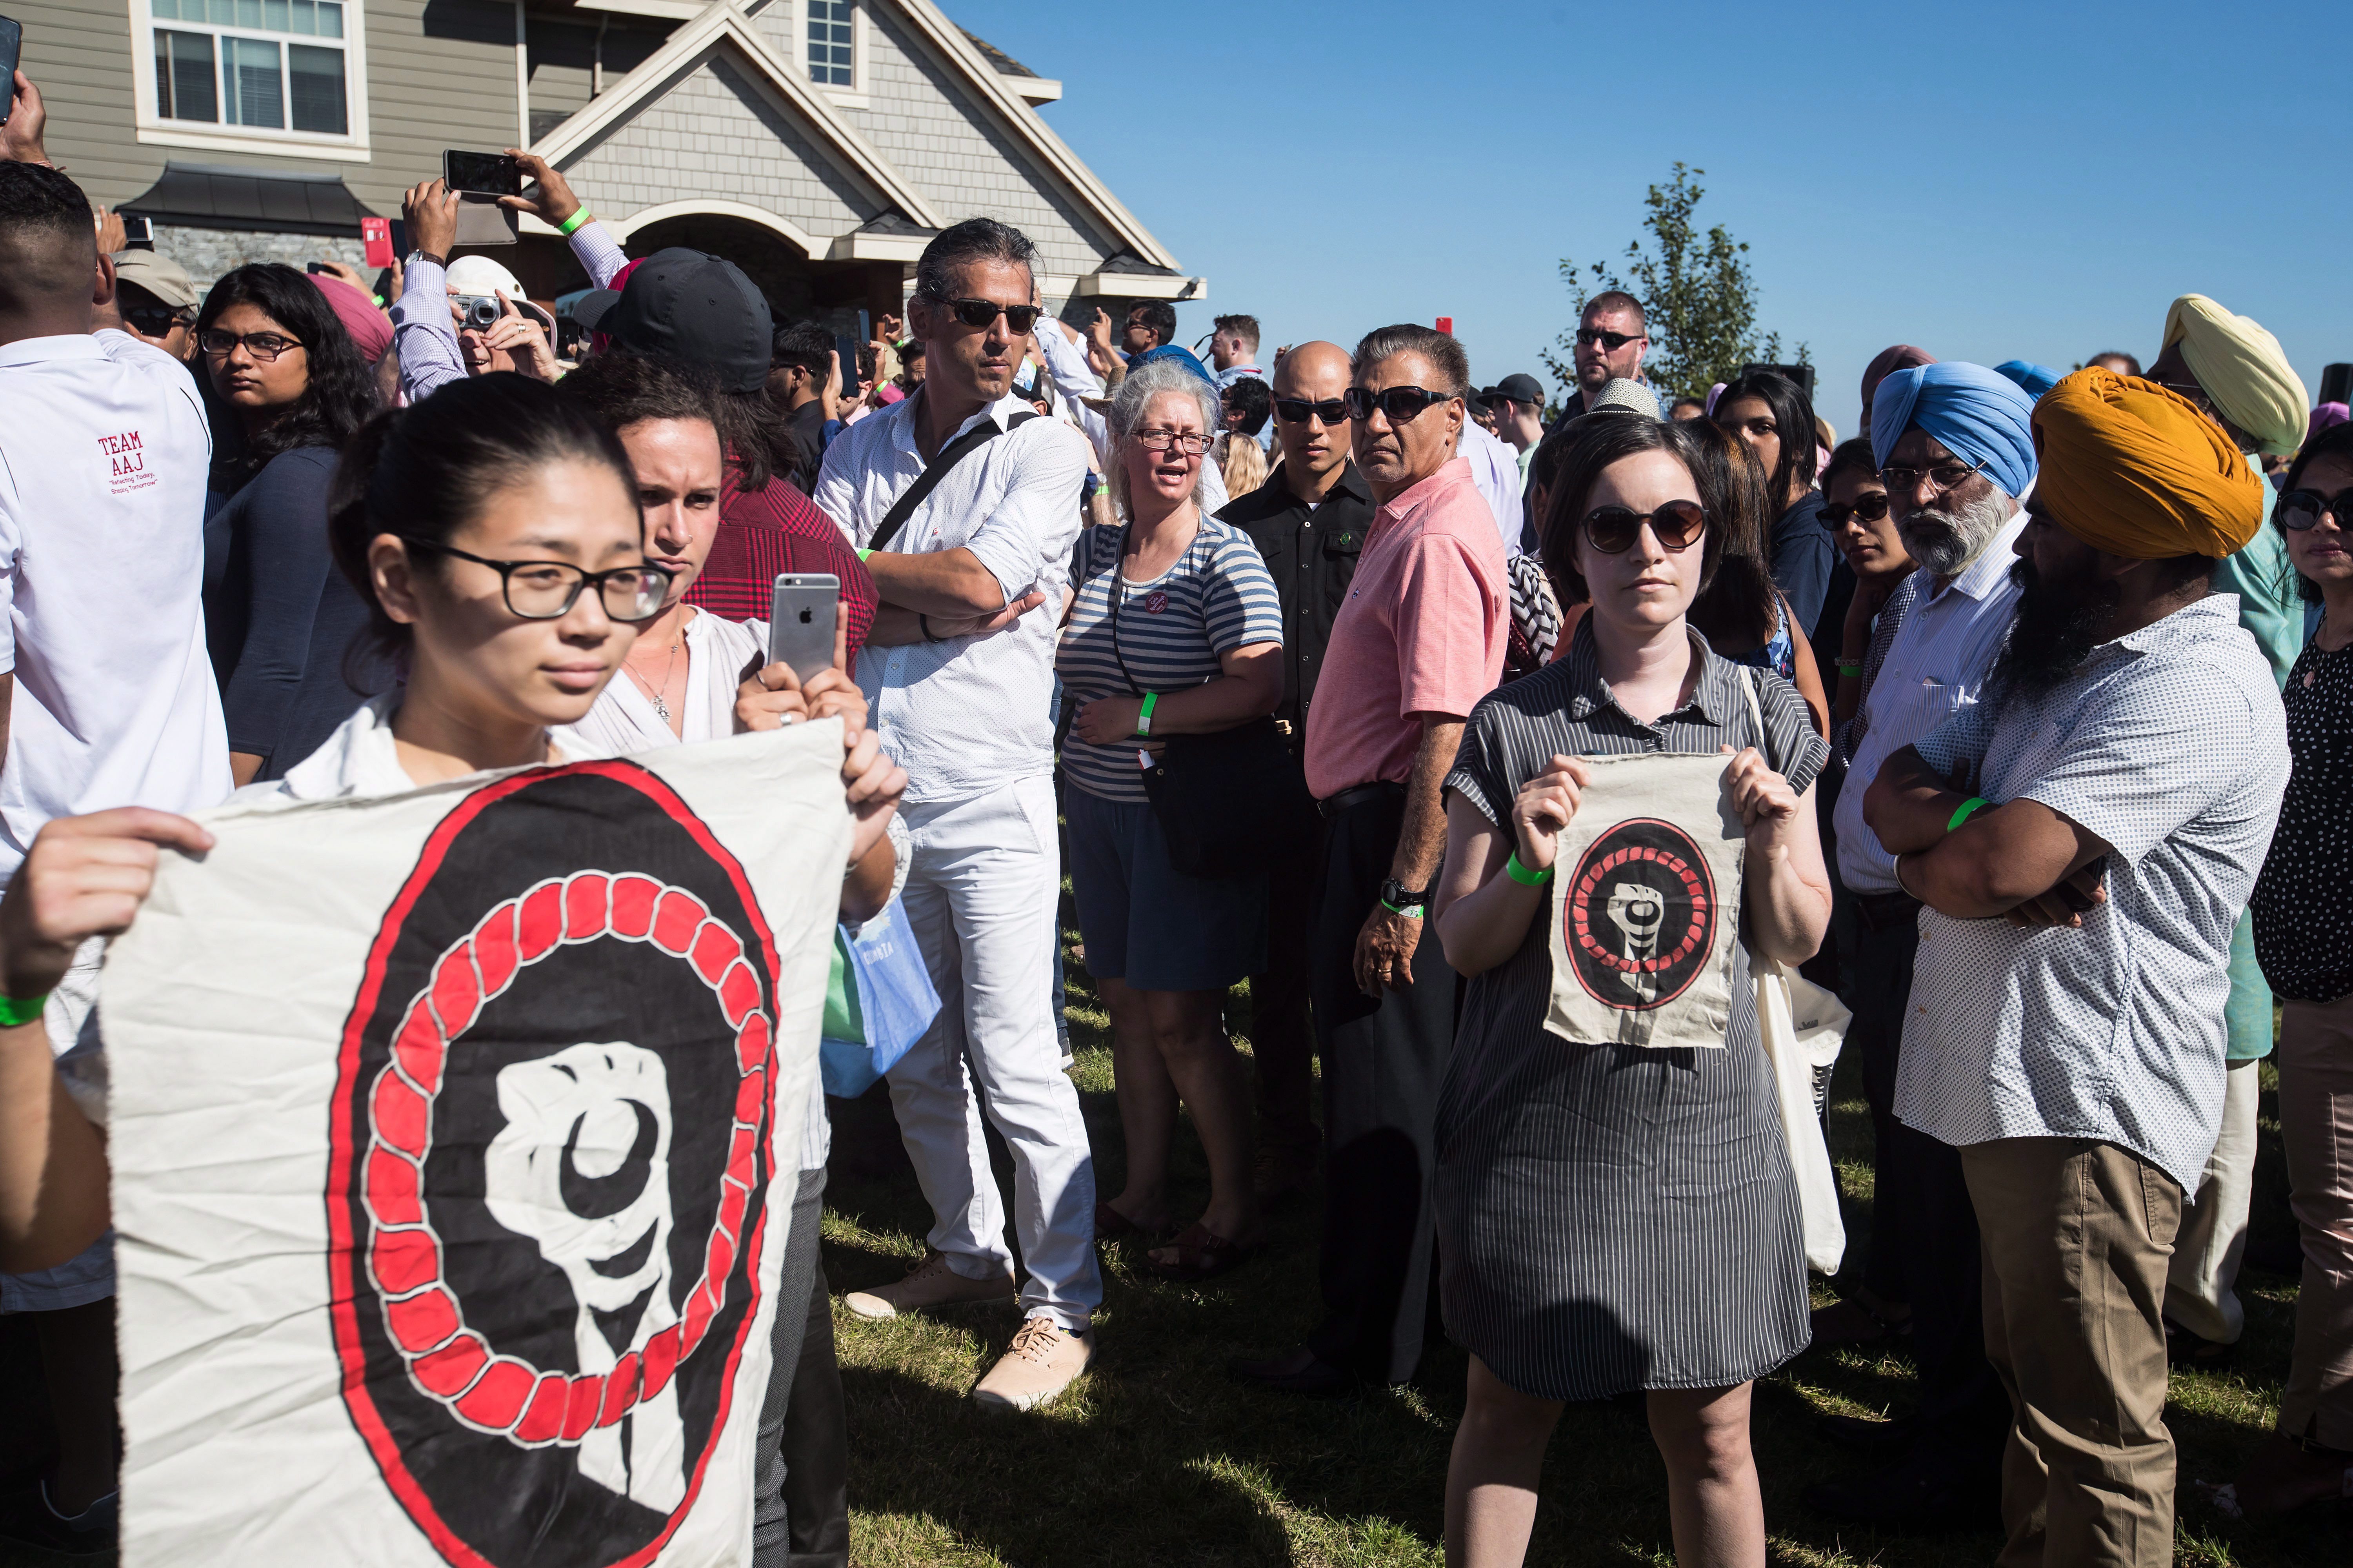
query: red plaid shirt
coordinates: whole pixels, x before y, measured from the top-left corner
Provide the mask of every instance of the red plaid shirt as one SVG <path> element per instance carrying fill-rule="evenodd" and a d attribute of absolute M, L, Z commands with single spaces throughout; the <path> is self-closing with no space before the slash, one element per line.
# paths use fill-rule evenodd
<path fill-rule="evenodd" d="M 738 489 L 738 471 L 731 463 L 723 492 L 720 526 L 702 571 L 685 595 L 688 604 L 731 620 L 766 620 L 772 613 L 774 578 L 783 573 L 828 573 L 839 578 L 842 601 L 849 606 L 849 638 L 851 675 L 873 620 L 879 595 L 872 579 L 838 526 L 797 488 L 779 476 L 755 493 Z"/>

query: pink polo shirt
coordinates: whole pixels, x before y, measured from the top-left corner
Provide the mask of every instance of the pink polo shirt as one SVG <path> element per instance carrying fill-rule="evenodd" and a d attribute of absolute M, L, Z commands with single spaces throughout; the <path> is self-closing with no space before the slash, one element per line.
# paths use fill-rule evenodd
<path fill-rule="evenodd" d="M 1321 800 L 1374 780 L 1406 782 L 1420 739 L 1422 714 L 1464 718 L 1500 679 L 1509 630 L 1510 603 L 1506 557 L 1489 506 L 1476 487 L 1469 462 L 1460 457 L 1381 506 L 1366 536 L 1347 599 L 1335 617 L 1307 721 L 1305 775 L 1310 791 Z"/>

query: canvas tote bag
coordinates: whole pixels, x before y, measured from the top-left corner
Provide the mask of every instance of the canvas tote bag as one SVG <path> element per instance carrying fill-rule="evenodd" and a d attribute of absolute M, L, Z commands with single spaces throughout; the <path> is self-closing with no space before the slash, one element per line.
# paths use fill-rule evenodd
<path fill-rule="evenodd" d="M 1553 978 L 1546 1029 L 1567 1040 L 1651 1047 L 1724 1048 L 1735 983 L 1750 984 L 1732 972 L 1745 858 L 1745 832 L 1721 785 L 1726 761 L 1721 754 L 1585 758 L 1594 771 L 1577 814 L 1559 837 L 1553 884 Z"/>

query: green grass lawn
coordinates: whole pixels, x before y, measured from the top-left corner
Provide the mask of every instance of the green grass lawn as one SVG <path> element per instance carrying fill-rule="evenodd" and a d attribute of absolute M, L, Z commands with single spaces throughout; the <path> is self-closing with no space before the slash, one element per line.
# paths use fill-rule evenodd
<path fill-rule="evenodd" d="M 1461 1405 L 1465 1355 L 1451 1345 L 1432 1349 L 1414 1386 L 1335 1405 L 1266 1395 L 1230 1383 L 1221 1369 L 1230 1352 L 1293 1343 L 1316 1317 L 1314 1203 L 1309 1199 L 1276 1215 L 1270 1244 L 1242 1269 L 1205 1288 L 1177 1288 L 1153 1278 L 1134 1247 L 1109 1247 L 1095 1368 L 1055 1405 L 1024 1416 L 984 1415 L 965 1395 L 1018 1326 L 1011 1311 L 869 1323 L 835 1310 L 849 1414 L 854 1561 L 861 1568 L 1193 1564 L 1437 1565 L 1442 1561 L 1442 1485 L 1452 1426 Z M 1984 1565 L 2000 1548 L 1993 1531 L 1930 1538 L 1841 1530 L 1802 1508 L 1799 1489 L 1852 1462 L 1812 1433 L 1818 1412 L 1882 1412 L 1908 1404 L 1912 1370 L 1900 1356 L 1811 1352 L 1758 1387 L 1754 1431 L 1776 1563 Z M 1664 1480 L 1638 1403 L 1573 1405 L 1552 1442 L 1530 1563 L 1670 1563 Z M 824 1239 L 827 1276 L 835 1293 L 888 1281 L 920 1256 L 929 1217 L 881 1100 L 836 1109 L 836 1160 Z M 2168 1414 L 2189 1478 L 2226 1479 L 2272 1423 L 2290 1348 L 2295 1288 L 2289 1280 L 2251 1272 L 2242 1281 L 2249 1333 L 2229 1371 L 2176 1375 Z M 2202 1565 L 2353 1563 L 2353 1531 L 2325 1519 L 2269 1527 L 2234 1524 L 2187 1500 L 2180 1518 L 2178 1560 Z M 1075 1071 L 1105 1194 L 1117 1191 L 1123 1162 L 1104 1015 L 1094 1005 L 1071 931 L 1066 932 Z M 1834 1089 L 1833 1140 L 1859 1244 L 1870 1216 L 1869 1125 L 1855 1063 L 1846 1061 Z M 2285 1226 L 2274 1099 L 2266 1094 L 2255 1225 L 2259 1236 Z M 1180 1208 L 1206 1201 L 1206 1173 L 1188 1133 L 1180 1137 Z M 1238 989 L 1228 1014 L 1236 1036 L 1247 1035 L 1248 1002 Z"/>

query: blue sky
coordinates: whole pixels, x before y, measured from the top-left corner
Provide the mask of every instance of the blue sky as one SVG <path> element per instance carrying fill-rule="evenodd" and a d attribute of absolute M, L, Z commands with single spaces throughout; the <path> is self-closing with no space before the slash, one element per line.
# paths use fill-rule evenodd
<path fill-rule="evenodd" d="M 2353 124 L 2343 83 L 2353 12 L 2346 4 L 2042 4 L 1732 5 L 1693 0 L 1661 5 L 1195 0 L 1178 6 L 1073 0 L 943 0 L 952 17 L 1067 89 L 1043 116 L 1209 291 L 1208 303 L 1179 307 L 1187 344 L 1223 310 L 1256 313 L 1274 344 L 1451 314 L 1482 384 L 1526 369 L 1569 320 L 1557 260 L 1614 258 L 1639 232 L 1644 191 L 1678 160 L 1706 170 L 1701 215 L 1749 243 L 1763 327 L 1810 344 L 1823 412 L 1844 436 L 1855 433 L 1860 368 L 1882 346 L 1911 341 L 1943 359 L 2039 361 L 2061 370 L 2109 347 L 2152 358 L 2170 300 L 2197 290 L 2271 328 L 2314 393 L 2324 363 L 2353 358 Z"/>

